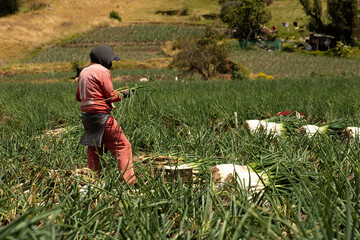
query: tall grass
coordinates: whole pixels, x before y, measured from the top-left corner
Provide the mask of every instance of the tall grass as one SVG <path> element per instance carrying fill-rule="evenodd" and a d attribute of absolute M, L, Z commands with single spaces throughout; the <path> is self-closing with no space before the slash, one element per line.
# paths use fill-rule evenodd
<path fill-rule="evenodd" d="M 230 52 L 230 58 L 248 68 L 252 73 L 265 73 L 277 77 L 325 76 L 352 75 L 360 76 L 360 72 L 358 66 L 360 62 L 360 59 L 317 56 L 313 56 L 303 53 L 272 52 L 262 51 L 253 51 L 235 50 Z"/>
<path fill-rule="evenodd" d="M 1 197 L 0 202 L 0 237 L 4 239 L 19 238 L 81 238 L 176 239 L 283 239 L 356 239 L 360 237 L 359 226 L 359 141 L 344 142 L 343 136 L 318 135 L 311 139 L 299 134 L 275 139 L 261 134 L 251 135 L 241 127 L 244 120 L 266 118 L 284 110 L 295 110 L 309 114 L 308 121 L 312 123 L 324 122 L 336 119 L 346 119 L 354 125 L 359 125 L 359 99 L 357 91 L 359 79 L 355 77 L 320 77 L 272 80 L 213 82 L 145 82 L 153 91 L 140 91 L 130 98 L 118 103 L 114 115 L 132 144 L 135 155 L 164 155 L 181 156 L 184 162 L 195 162 L 201 165 L 201 170 L 191 186 L 180 181 L 165 182 L 159 172 L 154 172 L 154 163 L 135 161 L 138 183 L 134 186 L 123 185 L 116 169 L 116 164 L 110 155 L 103 156 L 103 177 L 90 184 L 88 178 L 74 175 L 73 170 L 85 165 L 85 148 L 77 145 L 82 133 L 79 105 L 74 98 L 76 85 L 69 83 L 35 84 L 2 84 L 0 90 L 1 116 L 7 115 L 10 121 L 1 123 L 0 170 Z M 209 173 L 205 169 L 219 163 L 249 164 L 257 171 L 266 171 L 270 176 L 270 182 L 263 191 L 252 196 L 235 183 L 230 183 L 217 190 L 213 186 Z M 42 135 L 45 129 L 64 127 L 68 130 L 60 136 Z M 239 127 L 235 127 L 233 112 L 238 112 Z M 116 82 L 115 87 L 124 86 Z"/>

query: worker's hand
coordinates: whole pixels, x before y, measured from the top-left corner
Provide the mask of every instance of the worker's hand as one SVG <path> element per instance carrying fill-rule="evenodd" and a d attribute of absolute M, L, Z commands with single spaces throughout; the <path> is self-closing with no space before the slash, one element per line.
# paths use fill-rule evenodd
<path fill-rule="evenodd" d="M 129 97 L 134 94 L 135 90 L 136 89 L 128 89 L 130 90 L 123 91 L 120 93 L 124 96 L 122 97 L 125 98 Z"/>

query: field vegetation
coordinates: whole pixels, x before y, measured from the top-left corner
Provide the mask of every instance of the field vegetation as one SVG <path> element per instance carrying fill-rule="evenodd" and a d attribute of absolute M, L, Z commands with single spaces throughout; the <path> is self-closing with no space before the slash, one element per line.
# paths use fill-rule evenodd
<path fill-rule="evenodd" d="M 144 68 L 157 69 L 149 71 L 165 72 L 170 63 L 173 52 L 173 44 L 179 39 L 203 36 L 204 27 L 198 26 L 192 26 L 153 24 L 137 24 L 119 27 L 103 27 L 72 39 L 48 46 L 44 49 L 35 51 L 25 56 L 21 63 L 7 66 L 3 68 L 2 81 L 8 81 L 12 79 L 23 79 L 31 80 L 32 75 L 35 81 L 38 77 L 36 73 L 40 73 L 44 76 L 57 76 L 66 72 L 71 79 L 72 65 L 75 63 L 82 66 L 89 64 L 88 55 L 90 49 L 98 44 L 106 44 L 111 45 L 122 60 L 114 64 L 114 70 L 120 70 Z M 229 44 L 230 48 L 229 57 L 234 61 L 249 69 L 253 74 L 264 73 L 276 77 L 325 76 L 348 75 L 359 75 L 358 67 L 360 59 L 352 53 L 352 57 L 329 57 L 323 53 L 311 54 L 304 52 L 266 51 L 269 49 L 258 49 L 254 48 L 247 50 L 240 48 L 239 42 L 232 40 Z M 135 79 L 129 75 L 126 79 Z M 139 72 L 148 70 L 140 70 Z"/>
<path fill-rule="evenodd" d="M 360 239 L 360 162 L 360 138 L 356 133 L 353 138 L 345 133 L 345 126 L 360 126 L 359 58 L 354 54 L 349 57 L 330 57 L 323 53 L 273 51 L 254 47 L 244 51 L 236 40 L 223 41 L 229 44 L 229 59 L 247 69 L 249 76 L 238 73 L 227 79 L 214 78 L 204 82 L 195 76 L 184 78 L 180 70 L 168 67 L 174 56 L 176 40 L 202 36 L 204 25 L 209 24 L 221 32 L 224 27 L 216 16 L 221 9 L 217 1 L 208 0 L 194 1 L 103 1 L 101 9 L 92 7 L 95 1 L 52 1 L 37 10 L 23 10 L 16 15 L 0 19 L 0 59 L 1 65 L 0 94 L 0 239 Z M 113 157 L 106 153 L 101 161 L 102 175 L 97 175 L 86 168 L 86 148 L 78 144 L 83 132 L 79 105 L 75 100 L 76 84 L 74 66 L 87 66 L 89 51 L 98 44 L 109 44 L 121 58 L 111 69 L 115 88 L 135 87 L 135 95 L 116 104 L 113 113 L 132 145 L 137 183 L 131 186 L 122 183 Z M 255 192 L 233 180 L 220 185 L 214 181 L 209 169 L 216 164 L 233 164 L 246 166 L 257 173 L 265 187 Z M 279 0 L 272 3 L 268 8 L 278 11 L 269 24 L 279 26 L 281 22 L 306 21 L 295 1 Z M 264 132 L 251 133 L 244 122 L 250 119 L 275 119 L 286 126 L 282 136 L 268 135 Z M 194 169 L 194 178 L 188 183 L 176 177 L 170 181 L 164 177 L 164 165 L 190 164 Z M 305 124 L 332 126 L 332 130 L 309 137 L 298 128 Z M 279 33 L 290 40 L 286 44 L 297 44 L 290 39 L 300 40 L 307 32 L 293 29 L 289 31 L 279 28 Z M 307 114 L 304 119 L 274 117 L 281 111 L 296 111 Z M 121 22 L 108 17 L 113 10 L 120 14 Z M 47 22 L 40 30 L 35 28 L 40 22 Z M 149 82 L 138 82 L 142 78 L 147 78 Z"/>
<path fill-rule="evenodd" d="M 330 121 L 342 119 L 351 125 L 359 126 L 360 104 L 347 104 L 359 102 L 357 90 L 359 84 L 358 77 L 344 77 L 326 77 L 271 80 L 214 81 L 210 82 L 188 81 L 174 81 L 146 83 L 147 91 L 140 92 L 127 101 L 119 103 L 114 113 L 131 142 L 136 156 L 137 186 L 127 186 L 119 182 L 115 163 L 109 154 L 103 160 L 103 175 L 100 179 L 90 174 L 76 174 L 74 169 L 82 169 L 85 162 L 85 148 L 77 146 L 82 132 L 79 110 L 73 95 L 77 84 L 67 83 L 29 84 L 25 83 L 3 83 L 1 90 L 1 149 L 1 192 L 1 224 L 5 225 L 0 232 L 3 237 L 24 237 L 81 238 L 85 237 L 110 238 L 178 238 L 266 238 L 359 238 L 358 198 L 359 190 L 356 183 L 359 176 L 358 141 L 346 142 L 344 135 L 319 135 L 311 139 L 298 133 L 290 133 L 279 138 L 272 138 L 262 134 L 250 135 L 243 124 L 246 119 L 260 119 L 272 117 L 280 110 L 296 110 L 308 114 L 307 122 L 320 125 Z M 210 166 L 221 163 L 247 164 L 258 171 L 265 171 L 271 176 L 269 185 L 249 200 L 247 191 L 231 184 L 216 190 L 207 170 Z M 152 170 L 157 167 L 156 160 L 160 156 L 170 159 L 175 158 L 182 163 L 195 163 L 200 171 L 192 186 L 179 181 L 167 182 Z M 239 126 L 235 125 L 234 112 L 238 113 Z M 64 129 L 57 133 L 51 129 Z M 118 82 L 115 87 L 124 86 Z"/>
<path fill-rule="evenodd" d="M 125 59 L 141 61 L 143 60 L 161 57 L 166 57 L 162 54 L 162 48 L 166 42 L 176 40 L 179 35 L 185 38 L 190 38 L 195 36 L 199 36 L 202 32 L 203 27 L 199 27 L 168 25 L 162 25 L 158 24 L 154 25 L 148 24 L 146 25 L 131 25 L 120 27 L 105 27 L 97 29 L 85 35 L 57 45 L 47 48 L 42 51 L 33 53 L 33 58 L 30 54 L 26 62 L 36 63 L 57 62 L 70 62 L 75 61 L 88 62 L 89 58 L 89 49 L 99 44 L 107 44 L 113 47 L 114 51 L 117 52 L 120 58 Z"/>

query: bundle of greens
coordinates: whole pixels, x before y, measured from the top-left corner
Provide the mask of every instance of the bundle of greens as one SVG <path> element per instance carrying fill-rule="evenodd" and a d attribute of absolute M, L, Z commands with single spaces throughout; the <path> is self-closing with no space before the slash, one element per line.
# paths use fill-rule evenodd
<path fill-rule="evenodd" d="M 129 86 L 119 88 L 114 90 L 117 94 L 109 98 L 99 101 L 100 102 L 105 102 L 114 98 L 120 95 L 125 93 L 131 95 L 136 94 L 134 93 L 147 92 L 152 92 L 154 89 L 152 87 L 145 85 L 136 85 L 133 87 L 127 87 Z"/>
<path fill-rule="evenodd" d="M 322 132 L 329 135 L 339 135 L 343 134 L 349 124 L 349 122 L 348 120 L 340 119 L 335 119 L 337 120 L 333 120 L 327 123 L 322 125 L 321 128 L 323 129 Z"/>
<path fill-rule="evenodd" d="M 277 136 L 281 136 L 282 132 L 286 131 L 283 125 L 284 124 L 272 122 L 267 120 L 246 120 L 245 122 L 245 126 L 246 126 L 250 133 L 254 133 L 265 132 L 266 135 Z"/>
<path fill-rule="evenodd" d="M 357 127 L 349 126 L 351 127 L 347 127 L 345 131 L 345 135 L 347 139 L 359 139 L 360 135 L 360 128 L 358 127 Z"/>
<path fill-rule="evenodd" d="M 303 126 L 307 124 L 307 121 L 301 118 L 297 118 L 296 116 L 276 116 L 269 119 L 267 120 L 269 121 L 283 124 L 284 129 L 285 127 L 285 132 L 289 134 L 293 134 L 299 129 Z"/>

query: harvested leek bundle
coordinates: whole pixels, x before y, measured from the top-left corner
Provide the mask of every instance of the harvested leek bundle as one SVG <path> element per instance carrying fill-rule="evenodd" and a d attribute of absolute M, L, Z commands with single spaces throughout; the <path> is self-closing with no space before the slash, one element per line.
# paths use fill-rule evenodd
<path fill-rule="evenodd" d="M 358 127 L 347 127 L 345 131 L 345 135 L 347 139 L 360 139 L 360 128 Z"/>
<path fill-rule="evenodd" d="M 297 131 L 298 129 L 307 124 L 306 120 L 305 120 L 302 118 L 298 118 L 295 116 L 277 116 L 269 119 L 269 121 L 278 123 L 282 123 L 287 133 L 293 133 Z"/>
<path fill-rule="evenodd" d="M 262 125 L 260 120 L 247 120 L 246 119 L 245 124 L 247 128 L 250 132 L 251 133 L 256 133 L 260 132 L 264 130 L 263 125 Z"/>
<path fill-rule="evenodd" d="M 320 126 L 312 125 L 306 125 L 300 128 L 300 130 L 302 133 L 306 133 L 308 136 L 310 138 L 317 133 L 320 133 L 328 135 L 339 135 L 343 133 L 346 128 L 347 121 L 345 120 L 340 120 L 334 120 L 327 123 L 319 127 Z"/>
<path fill-rule="evenodd" d="M 115 92 L 120 93 L 127 90 L 130 90 L 134 92 L 146 92 L 150 91 L 150 92 L 154 91 L 154 88 L 149 85 L 136 85 L 133 87 L 126 86 L 124 87 L 118 88 L 114 90 Z"/>
<path fill-rule="evenodd" d="M 266 120 L 262 120 L 261 123 L 265 129 L 266 135 L 278 136 L 282 136 L 281 135 L 285 130 L 284 125 L 281 123 L 269 122 L 271 121 Z"/>
<path fill-rule="evenodd" d="M 307 138 L 312 138 L 318 131 L 319 133 L 319 127 L 315 125 L 305 125 L 300 128 L 300 132 L 307 135 L 309 137 Z"/>
<path fill-rule="evenodd" d="M 232 164 L 219 164 L 221 165 L 216 165 L 211 168 L 211 174 L 216 186 L 218 187 L 224 184 L 236 180 L 239 185 L 242 189 L 246 189 L 252 192 L 257 192 L 261 190 L 265 187 L 264 183 L 268 183 L 268 176 L 261 172 L 257 173 L 253 170 L 247 166 L 236 165 Z"/>
<path fill-rule="evenodd" d="M 250 132 L 251 133 L 255 133 L 264 132 L 267 134 L 265 135 L 281 136 L 282 133 L 285 129 L 283 125 L 284 124 L 279 123 L 271 122 L 267 120 L 247 120 L 246 119 L 245 124 Z"/>
<path fill-rule="evenodd" d="M 165 166 L 163 167 L 164 171 L 164 180 L 169 181 L 173 181 L 174 179 L 181 178 L 183 182 L 187 183 L 191 183 L 195 178 L 194 174 L 198 174 L 198 170 L 195 170 L 196 166 L 196 164 L 190 163 L 187 164 L 178 165 L 170 166 Z"/>
<path fill-rule="evenodd" d="M 305 125 L 300 128 L 300 132 L 307 135 L 309 137 L 307 138 L 312 138 L 315 134 L 319 133 L 326 134 L 328 131 L 329 127 L 325 125 L 326 126 L 319 127 L 315 125 Z"/>
<path fill-rule="evenodd" d="M 349 122 L 346 120 L 340 119 L 336 119 L 338 120 L 333 120 L 329 122 L 322 126 L 324 128 L 322 132 L 328 134 L 335 135 L 339 135 L 343 133 L 346 129 L 347 125 L 348 127 Z"/>
<path fill-rule="evenodd" d="M 135 85 L 135 87 L 127 87 L 129 86 L 119 88 L 114 90 L 117 94 L 109 98 L 99 101 L 97 102 L 105 102 L 114 98 L 118 96 L 124 92 L 127 91 L 132 95 L 136 93 L 134 92 L 140 92 L 153 91 L 154 89 L 152 87 L 143 85 L 137 86 L 139 85 Z"/>

